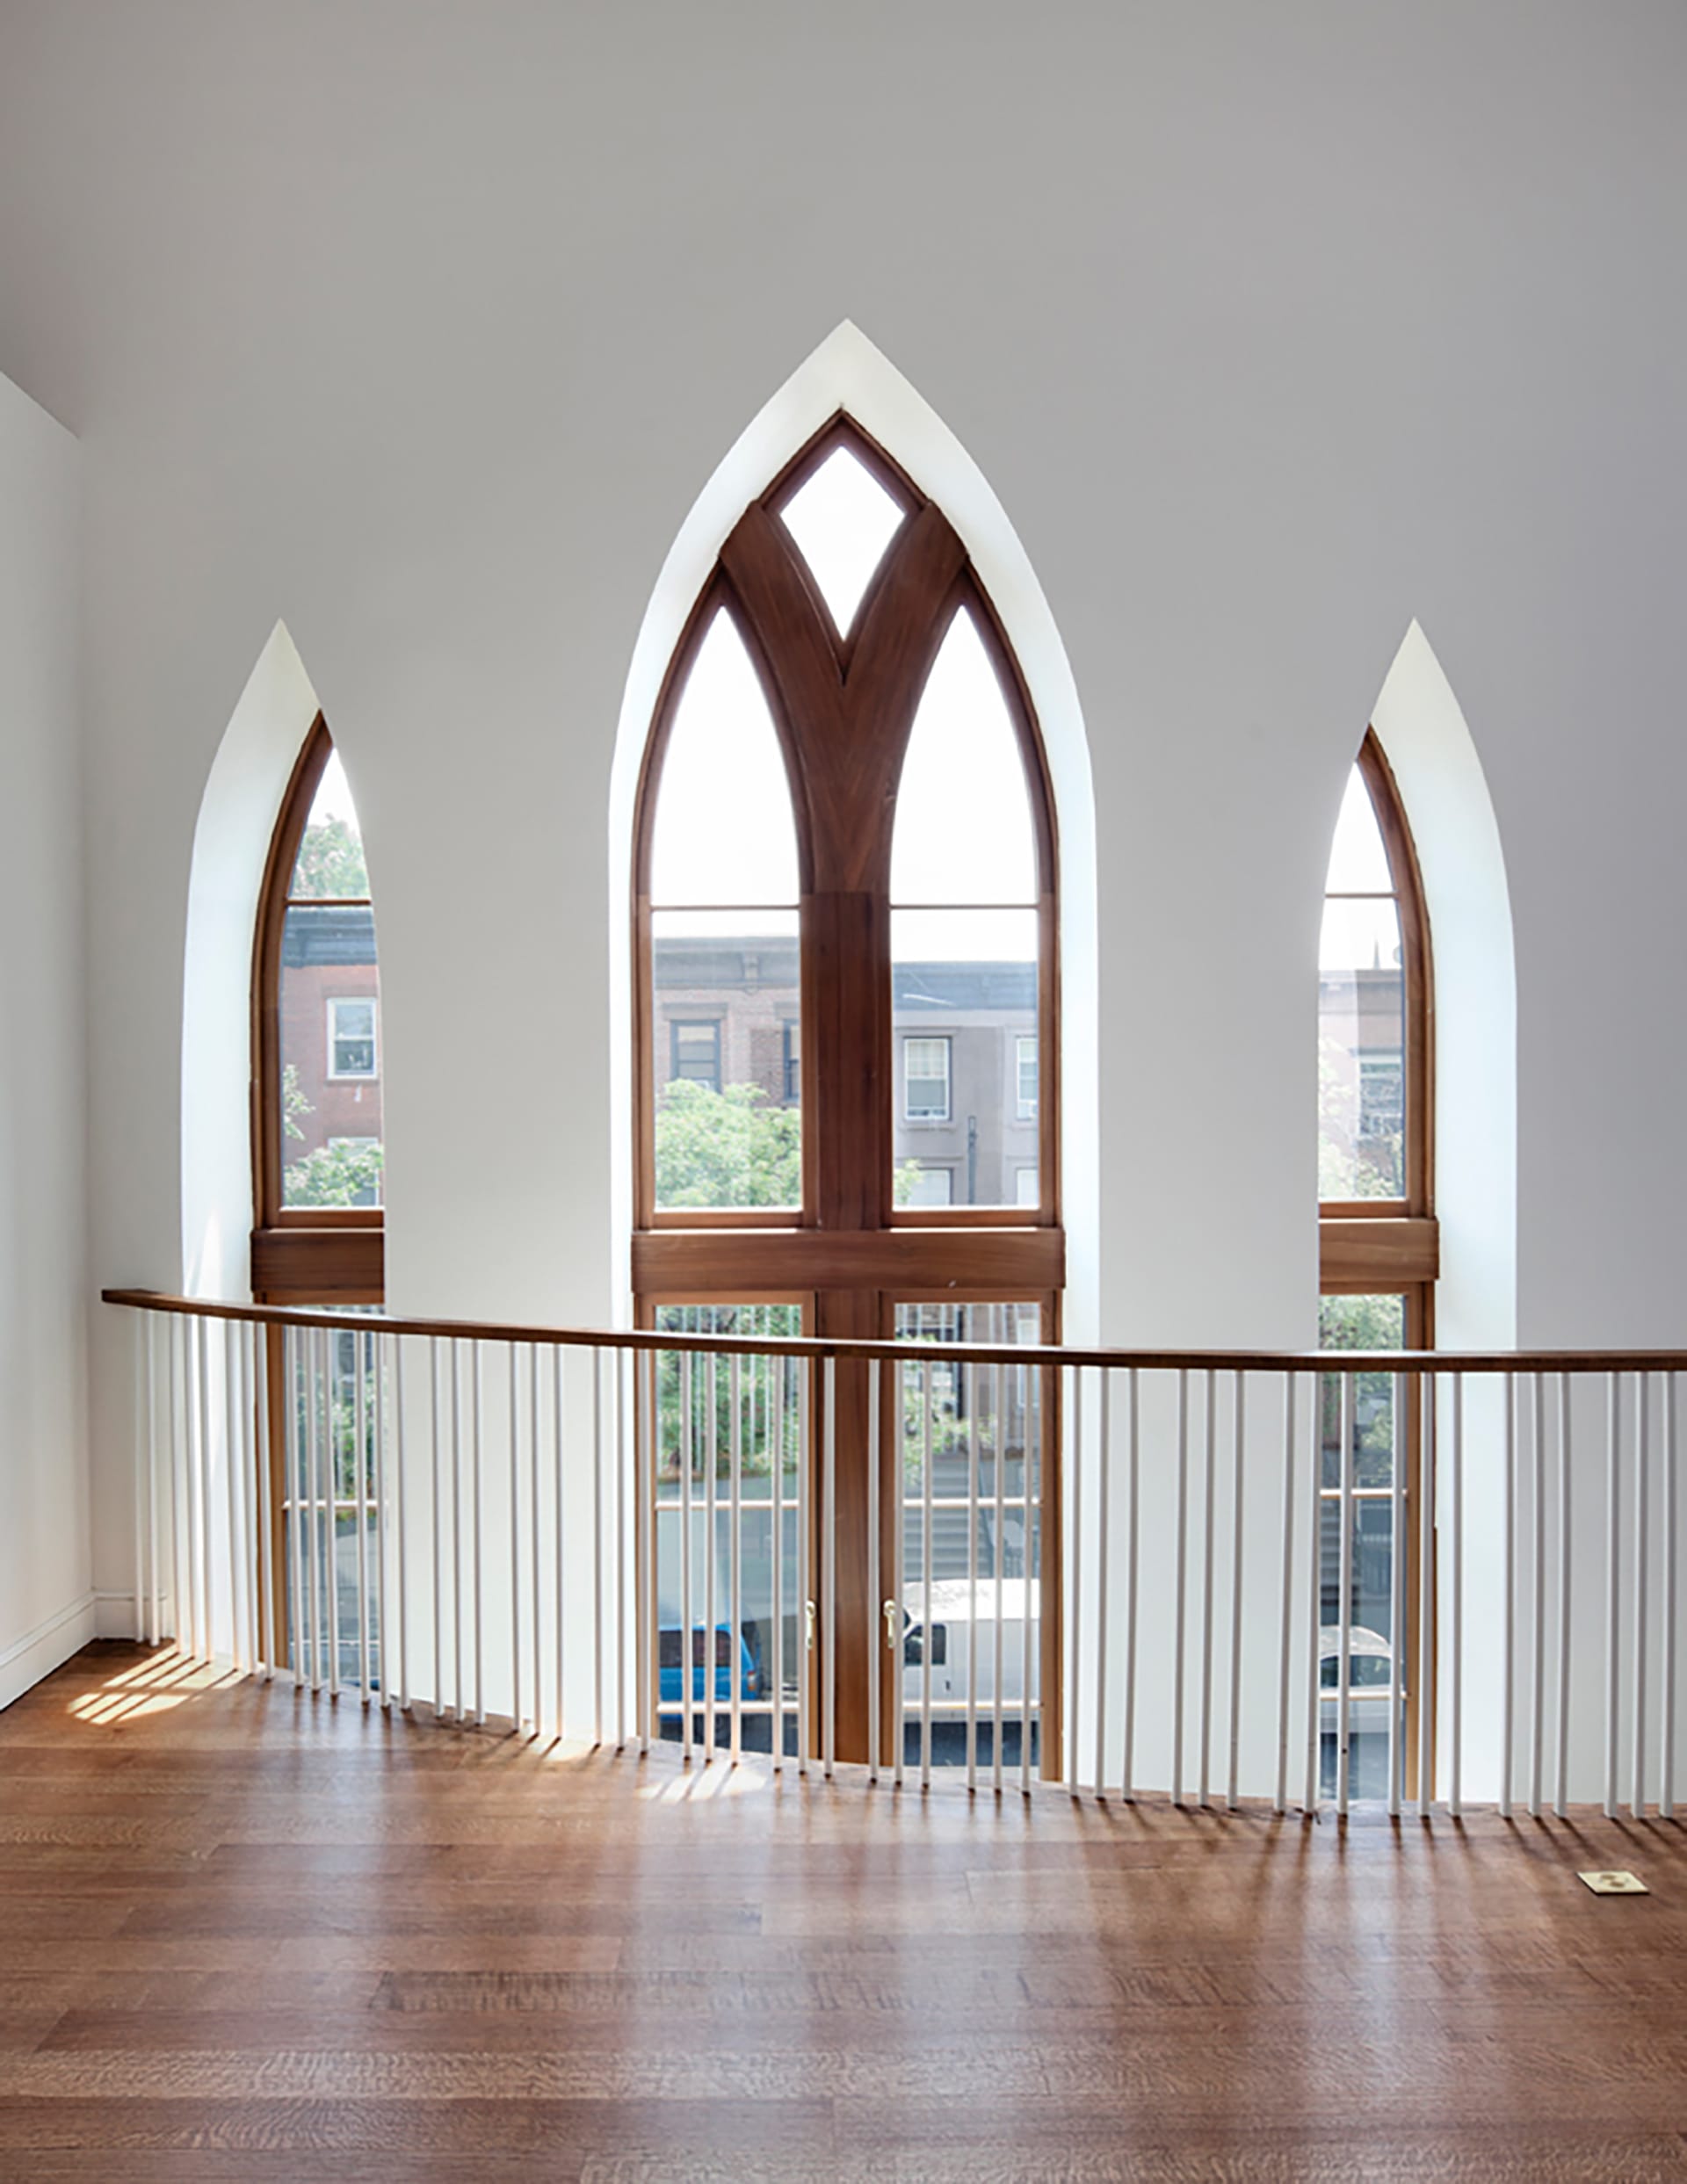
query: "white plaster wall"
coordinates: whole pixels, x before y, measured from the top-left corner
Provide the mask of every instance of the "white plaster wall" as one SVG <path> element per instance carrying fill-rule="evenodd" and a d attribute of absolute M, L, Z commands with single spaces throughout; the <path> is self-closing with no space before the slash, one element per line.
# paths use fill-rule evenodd
<path fill-rule="evenodd" d="M 73 438 L 9 382 L 0 379 L 0 812 L 4 815 L 0 879 L 0 1706 L 78 1648 L 96 1630 L 85 1393 L 87 1244 L 85 1182 L 82 785 L 76 708 L 78 452 Z"/>
<path fill-rule="evenodd" d="M 1686 900 L 1675 613 L 1682 582 L 1683 80 L 1687 19 L 1662 0 L 1340 7 L 862 4 L 830 13 L 736 0 L 619 10 L 395 0 L 268 8 L 253 0 L 22 0 L 0 29 L 0 360 L 87 442 L 94 1269 L 100 1280 L 179 1280 L 182 963 L 192 834 L 217 743 L 267 633 L 285 617 L 353 772 L 380 890 L 395 1305 L 597 1319 L 613 1312 L 607 811 L 620 701 L 647 603 L 688 510 L 748 421 L 842 318 L 852 318 L 954 431 L 1017 531 L 1066 646 L 1090 741 L 1097 824 L 1100 1330 L 1111 1341 L 1305 1343 L 1314 1327 L 1313 921 L 1343 775 L 1403 631 L 1419 618 L 1467 720 L 1494 803 L 1517 938 L 1519 1339 L 1680 1341 L 1687 1180 L 1676 1119 L 1687 1023 L 1673 1002 Z M 467 1146 L 458 1115 L 465 1028 L 435 997 L 470 989 L 533 1107 L 521 1142 Z M 100 1581 L 120 1582 L 127 1498 L 121 1341 L 97 1314 Z"/>

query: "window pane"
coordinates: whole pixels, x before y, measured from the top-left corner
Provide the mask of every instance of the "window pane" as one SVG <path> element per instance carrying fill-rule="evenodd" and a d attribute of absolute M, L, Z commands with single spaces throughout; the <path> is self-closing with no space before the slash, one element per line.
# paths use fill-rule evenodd
<path fill-rule="evenodd" d="M 796 1057 L 800 1036 L 798 925 L 796 913 L 760 912 L 750 922 L 736 913 L 657 912 L 652 917 L 656 1204 L 662 1208 L 798 1207 L 801 1201 L 800 1116 Z"/>
<path fill-rule="evenodd" d="M 1366 1798 L 1387 1795 L 1388 1691 L 1395 1672 L 1392 1607 L 1394 1544 L 1390 1491 L 1401 1449 L 1392 1374 L 1363 1372 L 1355 1377 L 1353 1406 L 1350 1590 L 1343 1610 L 1341 1583 L 1341 1506 L 1343 1381 L 1334 1374 L 1322 1381 L 1320 1534 L 1320 1653 L 1321 1773 L 1328 1789 L 1334 1790 L 1341 1718 L 1339 1674 L 1344 1632 L 1350 1694 L 1347 1720 L 1352 1795 Z M 1405 1297 L 1386 1294 L 1321 1298 L 1320 1347 L 1327 1350 L 1401 1349 L 1406 1346 Z"/>
<path fill-rule="evenodd" d="M 839 634 L 847 635 L 861 600 L 891 540 L 903 521 L 903 512 L 894 498 L 849 449 L 841 445 L 829 454 L 780 510 L 781 518 L 801 552 Z"/>
<path fill-rule="evenodd" d="M 706 1703 L 713 1697 L 717 1739 L 728 1743 L 735 1686 L 745 1749 L 771 1752 L 776 1710 L 785 1721 L 786 1748 L 794 1750 L 802 1602 L 798 1469 L 801 1456 L 799 1375 L 789 1358 L 743 1356 L 735 1370 L 728 1357 L 691 1352 L 688 1369 L 677 1351 L 658 1351 L 656 1360 L 655 1591 L 658 1628 L 659 1735 L 671 1740 L 682 1737 L 686 1696 L 684 1631 L 689 1595 L 693 1735 L 704 1734 Z M 716 1304 L 659 1305 L 655 1322 L 659 1331 L 755 1339 L 795 1337 L 802 1333 L 800 1305 Z M 735 1472 L 739 1501 L 737 1553 L 734 1554 L 732 1502 Z M 735 1560 L 740 1582 L 736 1614 L 731 1588 Z M 776 1586 L 774 1544 L 776 1522 L 781 1537 Z"/>
<path fill-rule="evenodd" d="M 787 777 L 774 725 L 752 662 L 732 618 L 724 611 L 716 615 L 696 654 L 677 708 L 662 761 L 651 864 L 651 900 L 658 905 L 796 905 L 799 892 L 796 844 Z"/>
<path fill-rule="evenodd" d="M 947 1205 L 953 1202 L 953 1173 L 950 1168 L 940 1167 L 922 1167 L 912 1168 L 907 1196 L 902 1203 L 918 1205 Z"/>
<path fill-rule="evenodd" d="M 366 897 L 370 891 L 359 826 L 338 752 L 330 751 L 314 798 L 290 883 L 289 895 L 309 899 Z"/>
<path fill-rule="evenodd" d="M 1404 987 L 1399 916 L 1394 901 L 1334 898 L 1325 904 L 1320 952 L 1319 1023 L 1320 1192 L 1321 1199 L 1401 1197 L 1405 1191 L 1405 1042 Z"/>
<path fill-rule="evenodd" d="M 1021 1114 L 1018 1041 L 1035 1035 L 1038 1017 L 1038 928 L 1034 910 L 903 910 L 892 915 L 894 1030 L 897 1055 L 894 1142 L 896 1202 L 909 1203 L 909 1169 L 943 1164 L 954 1171 L 954 1204 L 992 1205 L 1036 1204 L 1037 1192 L 1026 1199 L 1018 1171 L 1038 1168 L 1039 1135 L 1036 1116 Z"/>
<path fill-rule="evenodd" d="M 891 900 L 901 904 L 1031 904 L 1037 899 L 1038 881 L 1031 811 L 1018 739 L 994 667 L 970 614 L 958 612 L 938 654 L 915 719 L 898 791 L 891 874 Z"/>
<path fill-rule="evenodd" d="M 286 912 L 283 930 L 279 1003 L 283 1205 L 302 1207 L 376 1206 L 381 1203 L 381 1088 L 379 1070 L 378 977 L 373 916 L 369 908 L 293 908 Z"/>
<path fill-rule="evenodd" d="M 933 1764 L 963 1764 L 967 1757 L 967 1710 L 969 1690 L 976 1699 L 979 1762 L 990 1764 L 999 1627 L 1004 1765 L 1018 1765 L 1021 1737 L 1029 1732 L 1036 1760 L 1039 1680 L 1040 1460 L 1045 1374 L 1034 1369 L 939 1363 L 930 1367 L 928 1406 L 926 1374 L 912 1364 L 901 1375 L 902 1539 L 901 1599 L 903 1637 L 902 1718 L 906 1761 L 919 1763 L 929 1669 Z M 1018 1345 L 1041 1341 L 1041 1312 L 1032 1303 L 901 1304 L 896 1309 L 897 1340 Z"/>
<path fill-rule="evenodd" d="M 1355 764 L 1350 772 L 1338 819 L 1326 885 L 1326 893 L 1392 893 L 1394 887 L 1386 849 L 1361 768 Z"/>

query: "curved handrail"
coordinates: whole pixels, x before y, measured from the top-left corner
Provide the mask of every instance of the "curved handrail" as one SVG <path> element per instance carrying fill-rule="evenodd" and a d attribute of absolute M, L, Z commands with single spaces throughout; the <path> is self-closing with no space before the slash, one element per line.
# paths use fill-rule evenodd
<path fill-rule="evenodd" d="M 640 1352 L 685 1350 L 714 1356 L 782 1354 L 813 1358 L 908 1361 L 911 1355 L 963 1363 L 1119 1370 L 1301 1373 L 1387 1372 L 1408 1375 L 1544 1373 L 1687 1372 L 1687 1351 L 1642 1349 L 1502 1351 L 1308 1351 L 1097 1348 L 825 1338 L 691 1334 L 666 1330 L 564 1328 L 503 1322 L 388 1315 L 385 1312 L 272 1305 L 190 1298 L 145 1289 L 102 1289 L 101 1300 L 112 1305 L 250 1324 L 341 1329 L 352 1326 L 391 1334 L 552 1347 L 576 1347 Z"/>

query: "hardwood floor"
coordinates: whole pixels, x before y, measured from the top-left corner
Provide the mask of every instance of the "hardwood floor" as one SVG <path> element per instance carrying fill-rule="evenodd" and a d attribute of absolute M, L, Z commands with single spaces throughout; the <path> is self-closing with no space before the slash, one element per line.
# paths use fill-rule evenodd
<path fill-rule="evenodd" d="M 393 1722 L 358 1706 L 208 1679 L 170 1658 L 96 1646 L 0 1716 L 0 2178 L 185 2184 L 679 2180 L 1236 2180 L 1687 2178 L 1687 1835 L 1677 1825 L 1363 1822 L 1337 1826 L 1034 1799 L 857 1788 L 607 1756 L 557 1758 L 508 1739 Z M 1596 1899 L 1575 1874 L 1604 1864 L 1638 1869 L 1650 1897 Z"/>

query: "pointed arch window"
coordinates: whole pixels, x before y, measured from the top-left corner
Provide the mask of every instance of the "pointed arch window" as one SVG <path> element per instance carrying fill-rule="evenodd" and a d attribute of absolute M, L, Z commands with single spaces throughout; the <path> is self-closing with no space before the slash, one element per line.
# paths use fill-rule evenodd
<path fill-rule="evenodd" d="M 945 516 L 852 421 L 840 414 L 746 511 L 729 534 L 678 645 L 654 719 L 638 794 L 634 841 L 635 1217 L 630 1280 L 644 1324 L 692 1326 L 699 1313 L 786 1311 L 822 1337 L 918 1339 L 952 1326 L 1010 1341 L 1057 1339 L 1065 1254 L 1060 1212 L 1056 837 L 1046 763 L 1028 693 L 985 589 Z M 837 1597 L 865 1599 L 887 1562 L 913 1452 L 894 1415 L 887 1373 L 878 1435 L 869 1434 L 865 1369 L 844 1363 L 836 1375 Z M 892 1719 L 894 1658 L 851 1616 L 839 1619 L 837 1752 L 865 1756 L 868 1678 L 880 1676 L 880 1723 Z M 1033 1578 L 1058 1493 L 1058 1464 L 1040 1462 L 1023 1424 L 1012 1456 L 1029 1480 L 1013 1540 L 1017 1573 Z M 1057 1720 L 1056 1568 L 1042 1567 L 1042 1721 Z M 652 1513 L 659 1571 L 677 1522 L 659 1495 Z M 876 1440 L 881 1537 L 869 1543 L 868 1468 Z M 680 1436 L 665 1411 L 656 1426 L 664 1450 Z"/>
<path fill-rule="evenodd" d="M 1344 791 L 1327 878 L 1319 954 L 1319 1161 L 1321 1205 L 1321 1348 L 1337 1352 L 1429 1347 L 1432 1342 L 1439 1242 L 1433 1203 L 1433 1012 L 1430 937 L 1415 846 L 1391 769 L 1373 730 L 1367 734 Z M 1394 1625 L 1396 1592 L 1416 1598 L 1422 1406 L 1415 1382 L 1401 1390 L 1392 1374 L 1359 1372 L 1350 1407 L 1334 1373 L 1323 1380 L 1320 1574 L 1321 1679 L 1339 1695 L 1344 1648 L 1350 1674 L 1383 1659 L 1404 1635 Z M 1355 1796 L 1386 1796 L 1390 1754 L 1388 1689 L 1350 1688 L 1344 1710 L 1338 1695 L 1323 1701 L 1321 1768 L 1331 1790 L 1344 1777 Z M 1429 1701 L 1408 1670 L 1398 1682 L 1407 1796 L 1417 1791 L 1417 1709 Z M 1341 1480 L 1351 1479 L 1349 1552 L 1343 1557 Z M 1408 1518 L 1395 1537 L 1396 1485 Z M 1344 1463 L 1343 1419 L 1353 1440 Z M 1344 1564 L 1351 1590 L 1343 1601 Z"/>
<path fill-rule="evenodd" d="M 380 1302 L 382 1294 L 383 1057 L 374 918 L 360 828 L 350 788 L 324 720 L 318 715 L 295 765 L 272 837 L 262 887 L 254 959 L 252 1104 L 255 1216 L 251 1250 L 253 1294 L 264 1301 Z"/>

